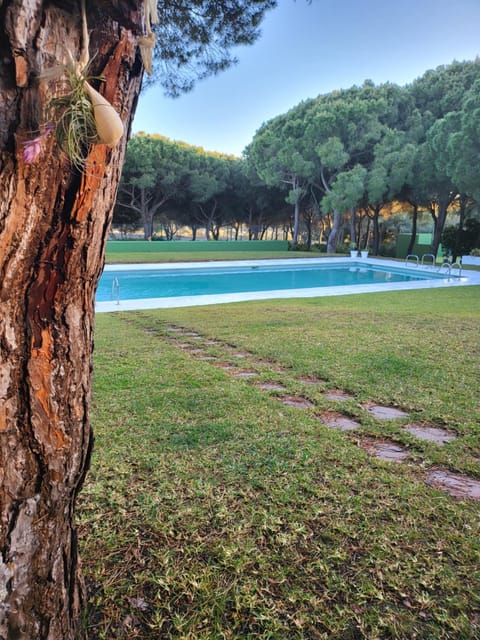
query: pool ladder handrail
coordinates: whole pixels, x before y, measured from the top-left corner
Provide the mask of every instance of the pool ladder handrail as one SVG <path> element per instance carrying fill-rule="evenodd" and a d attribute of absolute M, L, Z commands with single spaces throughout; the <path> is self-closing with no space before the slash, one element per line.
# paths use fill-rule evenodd
<path fill-rule="evenodd" d="M 458 269 L 458 276 L 456 277 L 460 277 L 462 274 L 462 266 L 461 262 L 456 262 L 451 264 L 451 269 L 452 271 L 454 267 L 457 267 Z"/>
<path fill-rule="evenodd" d="M 111 295 L 112 301 L 116 296 L 116 304 L 119 305 L 120 303 L 120 287 L 119 282 L 117 277 L 113 277 L 112 284 Z"/>
<path fill-rule="evenodd" d="M 456 274 L 455 273 L 456 277 L 461 277 L 462 271 L 462 267 L 461 263 L 456 262 L 452 263 L 447 260 L 445 260 L 439 268 L 439 273 L 445 267 L 449 268 L 448 269 L 448 276 L 449 276 L 453 275 L 451 270 L 453 270 L 455 266 L 458 270 L 458 274 Z"/>
<path fill-rule="evenodd" d="M 432 262 L 430 266 L 435 267 L 436 257 L 434 254 L 430 253 L 426 254 L 423 254 L 421 260 L 421 265 L 424 266 L 428 266 L 424 264 L 425 258 L 431 258 Z"/>
<path fill-rule="evenodd" d="M 408 254 L 405 259 L 405 264 L 409 264 L 408 263 L 409 258 L 414 258 L 416 262 L 415 266 L 418 266 L 419 262 L 419 258 L 418 255 L 414 254 Z"/>

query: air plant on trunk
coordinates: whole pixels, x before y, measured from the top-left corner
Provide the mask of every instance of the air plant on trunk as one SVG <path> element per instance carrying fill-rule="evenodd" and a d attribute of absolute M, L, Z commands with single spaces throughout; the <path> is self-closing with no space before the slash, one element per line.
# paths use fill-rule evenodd
<path fill-rule="evenodd" d="M 69 159 L 73 167 L 80 171 L 85 171 L 87 159 L 92 144 L 105 144 L 113 147 L 118 143 L 124 132 L 123 124 L 118 114 L 113 107 L 90 83 L 103 78 L 88 77 L 87 73 L 89 65 L 89 39 L 86 15 L 85 0 L 80 0 L 82 23 L 82 49 L 78 62 L 68 50 L 68 62 L 45 71 L 42 75 L 42 79 L 49 80 L 65 77 L 65 90 L 61 95 L 50 100 L 47 107 L 50 124 L 45 128 L 45 132 L 33 139 L 23 142 L 23 159 L 25 163 L 33 163 L 42 155 L 44 148 L 44 139 L 53 130 L 57 144 Z M 144 0 L 145 35 L 139 37 L 138 42 L 145 69 L 150 75 L 152 71 L 152 54 L 156 38 L 152 30 L 152 24 L 158 22 L 156 0 Z"/>
<path fill-rule="evenodd" d="M 65 89 L 60 96 L 51 99 L 47 106 L 48 118 L 52 125 L 48 128 L 54 131 L 57 144 L 70 160 L 73 167 L 84 172 L 88 155 L 93 144 L 106 144 L 113 147 L 117 144 L 124 132 L 123 124 L 118 114 L 110 103 L 97 91 L 89 83 L 102 78 L 88 77 L 89 57 L 89 41 L 85 5 L 85 0 L 81 0 L 82 28 L 82 50 L 79 60 L 75 61 L 70 51 L 67 51 L 68 63 L 48 70 L 42 75 L 43 79 L 48 80 L 61 76 L 65 78 Z M 24 162 L 33 162 L 41 155 L 40 138 L 24 143 Z"/>
<path fill-rule="evenodd" d="M 109 102 L 89 84 L 95 78 L 88 78 L 84 69 L 80 70 L 72 61 L 66 68 L 68 90 L 62 95 L 50 101 L 49 106 L 52 121 L 55 122 L 55 134 L 58 145 L 76 168 L 83 170 L 90 147 L 94 144 L 106 144 L 110 146 L 115 146 L 123 134 L 123 124 L 118 114 Z"/>
<path fill-rule="evenodd" d="M 54 130 L 55 137 L 58 146 L 70 160 L 72 165 L 80 171 L 84 170 L 87 156 L 91 145 L 98 142 L 98 136 L 93 107 L 86 91 L 86 79 L 70 66 L 66 69 L 68 90 L 62 95 L 52 99 L 48 105 L 48 109 L 51 119 L 55 123 Z"/>

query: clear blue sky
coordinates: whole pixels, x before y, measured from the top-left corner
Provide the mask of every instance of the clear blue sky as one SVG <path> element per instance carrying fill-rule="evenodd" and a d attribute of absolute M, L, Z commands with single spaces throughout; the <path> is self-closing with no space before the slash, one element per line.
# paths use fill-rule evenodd
<path fill-rule="evenodd" d="M 480 52 L 480 0 L 313 0 L 310 5 L 304 0 L 279 0 L 279 6 L 265 15 L 260 38 L 253 46 L 235 49 L 239 63 L 220 75 L 199 82 L 193 92 L 174 99 L 164 97 L 161 86 L 145 90 L 140 99 L 133 125 L 133 132 L 157 133 L 214 151 L 240 155 L 262 123 L 294 106 L 303 100 L 337 89 L 362 84 L 365 79 L 371 79 L 377 84 L 388 81 L 402 85 L 410 82 L 428 70 L 453 61 L 473 60 Z"/>

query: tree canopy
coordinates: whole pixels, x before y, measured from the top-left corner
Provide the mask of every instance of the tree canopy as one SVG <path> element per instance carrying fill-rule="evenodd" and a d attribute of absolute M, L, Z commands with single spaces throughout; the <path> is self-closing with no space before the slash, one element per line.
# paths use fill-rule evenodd
<path fill-rule="evenodd" d="M 267 184 L 279 186 L 287 184 L 289 188 L 287 199 L 295 208 L 295 219 L 299 214 L 299 204 L 306 193 L 316 189 L 320 195 L 320 208 L 333 219 L 329 235 L 329 250 L 334 251 L 338 240 L 338 231 L 344 215 L 354 216 L 357 209 L 364 209 L 374 220 L 374 253 L 378 251 L 378 217 L 383 206 L 395 200 L 413 201 L 431 212 L 434 228 L 432 252 L 437 253 L 449 206 L 462 194 L 478 200 L 480 193 L 480 175 L 476 169 L 480 146 L 478 133 L 480 60 L 439 67 L 404 87 L 388 84 L 376 86 L 368 80 L 360 87 L 329 93 L 301 103 L 296 107 L 262 125 L 245 151 L 247 159 Z"/>
<path fill-rule="evenodd" d="M 211 0 L 165 0 L 158 3 L 158 22 L 151 27 L 156 36 L 152 76 L 147 81 L 147 85 L 159 80 L 169 95 L 175 96 L 182 92 L 191 90 L 197 80 L 225 69 L 237 61 L 231 50 L 234 46 L 252 44 L 259 35 L 259 25 L 266 11 L 276 6 L 276 0 L 236 0 L 236 2 Z"/>
<path fill-rule="evenodd" d="M 396 202 L 404 203 L 404 209 L 411 209 L 411 234 L 416 235 L 418 211 L 427 212 L 433 228 L 432 252 L 436 254 L 449 210 L 459 211 L 459 202 L 470 204 L 480 199 L 480 178 L 476 168 L 480 150 L 478 123 L 480 111 L 480 64 L 477 60 L 438 67 L 403 88 L 389 83 L 376 86 L 371 82 L 305 100 L 295 107 L 263 124 L 245 150 L 242 160 L 165 139 L 160 136 L 135 136 L 130 142 L 116 210 L 116 220 L 128 208 L 140 212 L 140 201 L 149 221 L 144 227 L 146 237 L 152 237 L 153 216 L 168 208 L 168 213 L 162 214 L 162 223 L 191 226 L 194 239 L 198 228 L 205 228 L 207 238 L 218 238 L 222 226 L 248 225 L 249 237 L 259 237 L 269 224 L 290 229 L 294 244 L 302 237 L 309 247 L 312 241 L 313 224 L 327 238 L 327 251 L 334 252 L 344 238 L 347 226 L 350 241 L 369 246 L 373 253 L 380 252 L 382 216 Z M 157 149 L 156 161 L 151 163 L 151 151 Z M 145 192 L 145 182 L 154 181 Z"/>

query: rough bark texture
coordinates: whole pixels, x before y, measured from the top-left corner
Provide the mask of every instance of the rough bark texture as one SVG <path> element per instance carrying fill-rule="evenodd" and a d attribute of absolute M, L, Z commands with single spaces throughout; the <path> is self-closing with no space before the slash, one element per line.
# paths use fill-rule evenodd
<path fill-rule="evenodd" d="M 61 89 L 38 78 L 47 67 L 66 60 L 67 48 L 78 57 L 81 43 L 80 3 L 42 0 L 3 0 L 0 4 L 0 482 L 0 639 L 63 640 L 79 637 L 78 621 L 84 599 L 74 522 L 75 498 L 85 477 L 92 446 L 92 436 L 89 420 L 94 293 L 103 264 L 103 255 L 127 137 L 113 150 L 103 145 L 93 145 L 84 175 L 74 170 L 56 147 L 53 135 L 46 139 L 43 158 L 31 166 L 22 161 L 22 141 L 34 137 L 43 123 L 46 102 Z M 140 87 L 142 70 L 134 34 L 140 30 L 141 16 L 135 1 L 121 0 L 86 4 L 91 41 L 92 74 L 106 77 L 99 90 L 114 105 L 128 129 Z"/>

